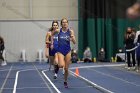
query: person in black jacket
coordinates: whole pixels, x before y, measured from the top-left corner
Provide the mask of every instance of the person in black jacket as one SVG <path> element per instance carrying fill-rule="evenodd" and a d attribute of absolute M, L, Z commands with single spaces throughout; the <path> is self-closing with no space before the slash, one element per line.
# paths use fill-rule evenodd
<path fill-rule="evenodd" d="M 133 29 L 130 27 L 128 27 L 126 33 L 125 32 L 125 37 L 124 41 L 126 50 L 127 50 L 131 49 L 135 47 L 134 41 L 135 37 L 135 33 L 134 29 Z M 126 52 L 127 58 L 128 69 L 130 69 L 130 67 L 134 67 L 135 70 L 135 50 L 133 50 L 131 51 Z M 133 65 L 131 65 L 131 59 L 130 61 L 131 57 L 131 54 L 132 56 L 132 61 Z"/>
<path fill-rule="evenodd" d="M 105 61 L 105 52 L 104 48 L 100 48 L 100 50 L 98 54 L 98 61 L 102 61 L 101 62 Z"/>
<path fill-rule="evenodd" d="M 4 60 L 4 59 L 2 55 L 3 53 L 4 48 L 5 49 L 4 45 L 4 41 L 2 37 L 0 35 L 0 58 L 3 62 Z"/>

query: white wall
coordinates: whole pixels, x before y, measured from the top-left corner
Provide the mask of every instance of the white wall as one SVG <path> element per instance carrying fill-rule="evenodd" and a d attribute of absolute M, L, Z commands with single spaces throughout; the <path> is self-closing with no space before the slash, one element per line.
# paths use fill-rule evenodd
<path fill-rule="evenodd" d="M 65 17 L 66 18 L 68 18 L 70 27 L 71 27 L 75 30 L 76 36 L 77 39 L 78 37 L 78 0 L 0 0 L 0 35 L 5 38 L 6 54 L 6 58 L 9 62 L 18 61 L 20 57 L 20 53 L 22 49 L 25 49 L 27 52 L 27 57 L 28 61 L 35 61 L 37 56 L 37 53 L 38 49 L 44 49 L 45 47 L 45 43 L 44 43 L 46 32 L 51 25 L 52 20 L 60 20 Z"/>
<path fill-rule="evenodd" d="M 45 20 L 43 21 L 0 21 L 0 34 L 3 38 L 4 36 L 6 51 L 6 60 L 10 62 L 17 62 L 19 60 L 22 48 L 23 49 L 25 49 L 27 53 L 27 60 L 31 62 L 36 60 L 37 58 L 37 53 L 38 49 L 43 49 L 44 51 L 45 45 L 45 36 L 48 29 L 51 25 L 52 20 L 48 21 L 45 21 Z M 69 21 L 69 27 L 73 27 L 71 28 L 74 29 L 77 41 L 78 39 L 78 21 L 74 20 L 73 21 Z"/>
<path fill-rule="evenodd" d="M 44 49 L 45 47 L 45 36 L 48 29 L 51 25 L 52 20 L 60 20 L 63 18 L 68 18 L 70 27 L 72 27 L 75 31 L 76 37 L 78 40 L 78 0 L 0 0 L 0 34 L 3 38 L 4 36 L 6 51 L 6 58 L 9 62 L 18 61 L 20 57 L 20 53 L 22 49 L 25 49 L 27 53 L 27 57 L 28 61 L 35 61 L 37 56 L 37 53 L 38 49 Z"/>
<path fill-rule="evenodd" d="M 59 20 L 64 17 L 69 18 L 67 19 L 77 20 L 78 18 L 78 0 L 0 0 L 0 19 L 3 20 L 26 20 L 30 19 L 37 20 L 50 20 L 59 19 Z"/>

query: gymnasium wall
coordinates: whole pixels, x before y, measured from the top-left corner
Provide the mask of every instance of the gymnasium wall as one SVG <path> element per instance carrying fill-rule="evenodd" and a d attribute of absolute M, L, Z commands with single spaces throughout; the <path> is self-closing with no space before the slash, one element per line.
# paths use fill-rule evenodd
<path fill-rule="evenodd" d="M 78 17 L 78 0 L 1 0 L 0 3 L 0 19 L 3 20 L 26 20 L 30 19 L 37 20 L 46 20 L 50 19 L 48 20 L 60 19 L 64 17 L 67 17 L 69 19 L 76 19 L 77 21 Z"/>
<path fill-rule="evenodd" d="M 26 51 L 27 60 L 30 62 L 35 61 L 37 58 L 37 51 L 40 49 L 42 49 L 44 53 L 45 45 L 45 37 L 46 33 L 50 27 L 53 20 L 59 20 L 59 22 L 64 17 L 68 18 L 69 22 L 69 27 L 71 27 L 75 31 L 77 42 L 78 40 L 78 1 L 76 0 L 1 0 L 0 3 L 0 34 L 3 38 L 4 36 L 6 51 L 6 60 L 9 62 L 18 62 L 20 58 L 22 49 L 23 50 L 24 48 Z M 44 59 L 46 60 L 45 56 Z M 77 44 L 76 47 L 78 46 Z"/>
<path fill-rule="evenodd" d="M 40 48 L 41 49 L 44 51 L 45 47 L 45 39 L 46 33 L 51 25 L 51 22 L 53 21 L 33 21 L 35 22 L 27 21 L 0 21 L 0 34 L 3 38 L 4 36 L 6 51 L 6 60 L 10 62 L 14 62 L 19 60 L 21 53 L 22 50 L 25 49 L 27 54 L 27 60 L 30 61 L 35 61 L 37 57 L 37 52 Z M 77 41 L 78 39 L 78 21 L 74 20 L 75 21 L 70 20 L 72 21 L 69 21 L 69 27 L 73 27 L 71 28 L 74 29 Z"/>

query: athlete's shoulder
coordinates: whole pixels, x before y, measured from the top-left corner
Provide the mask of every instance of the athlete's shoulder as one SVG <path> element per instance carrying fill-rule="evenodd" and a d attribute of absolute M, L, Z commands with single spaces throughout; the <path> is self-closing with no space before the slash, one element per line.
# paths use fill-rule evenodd
<path fill-rule="evenodd" d="M 47 35 L 51 35 L 51 31 L 49 31 L 48 30 Z"/>
<path fill-rule="evenodd" d="M 71 35 L 74 34 L 74 30 L 73 29 L 69 29 Z"/>
<path fill-rule="evenodd" d="M 74 32 L 74 30 L 73 29 L 69 29 L 70 32 Z"/>

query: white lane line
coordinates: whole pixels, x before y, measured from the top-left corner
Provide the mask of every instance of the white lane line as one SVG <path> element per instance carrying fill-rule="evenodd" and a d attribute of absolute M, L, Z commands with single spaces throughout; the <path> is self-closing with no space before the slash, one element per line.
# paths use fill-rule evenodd
<path fill-rule="evenodd" d="M 95 67 L 93 68 L 100 67 L 106 67 L 119 66 L 125 66 L 125 64 L 118 64 L 106 65 L 101 65 L 103 64 L 99 65 L 89 66 L 79 66 L 79 68 L 91 68 Z M 0 73 L 2 71 L 9 71 L 9 69 L 0 69 Z M 20 69 L 16 68 L 18 69 L 11 69 L 14 70 L 22 70 L 24 69 Z M 77 67 L 72 67 L 69 69 L 75 69 Z"/>
<path fill-rule="evenodd" d="M 42 79 L 45 83 L 47 87 L 51 93 L 54 93 L 50 86 L 48 84 L 45 80 L 41 73 L 35 65 L 33 64 L 34 67 Z"/>
<path fill-rule="evenodd" d="M 21 88 L 17 88 L 15 89 L 19 90 L 22 89 L 20 90 L 25 89 L 48 89 L 45 87 L 19 87 Z M 92 88 L 92 86 L 86 86 L 84 87 L 71 87 L 71 89 L 75 89 L 80 88 L 78 89 L 83 88 Z M 8 90 L 13 90 L 13 88 L 2 88 Z"/>
<path fill-rule="evenodd" d="M 82 80 L 88 83 L 88 84 L 101 91 L 104 93 L 115 93 L 111 91 L 110 90 L 106 89 L 105 88 L 100 86 L 95 83 L 94 83 L 91 81 L 85 78 L 80 75 L 77 75 L 73 72 L 69 70 L 69 71 L 71 74 L 71 75 L 75 76 L 75 75 Z"/>
<path fill-rule="evenodd" d="M 36 70 L 34 69 L 28 69 L 26 70 L 21 70 L 16 72 L 16 76 L 14 85 L 13 92 L 14 93 L 16 93 L 17 85 L 19 74 L 19 73 L 23 71 L 27 71 Z"/>
<path fill-rule="evenodd" d="M 57 93 L 61 93 L 63 92 L 59 92 L 61 91 L 59 90 L 58 89 L 54 84 L 45 73 L 45 71 L 46 71 L 48 70 L 43 70 L 42 73 L 52 86 L 57 92 Z"/>
<path fill-rule="evenodd" d="M 13 93 L 16 93 L 17 82 L 18 80 L 19 72 L 21 71 L 17 71 L 16 74 L 15 83 L 14 84 Z"/>
<path fill-rule="evenodd" d="M 3 89 L 5 85 L 10 74 L 13 66 L 12 64 L 11 66 L 8 73 L 7 74 L 5 79 L 0 90 L 0 93 L 4 92 L 3 91 Z"/>
<path fill-rule="evenodd" d="M 7 71 L 9 71 L 9 69 L 2 69 L 4 70 L 0 70 L 0 72 Z M 23 69 L 12 69 L 12 71 L 19 70 L 17 71 L 25 70 Z M 34 69 L 27 69 L 30 70 L 36 70 Z"/>
<path fill-rule="evenodd" d="M 9 71 L 9 69 L 10 69 L 12 65 L 11 64 L 10 68 L 6 69 L 0 69 L 0 71 Z M 13 70 L 13 69 L 12 68 L 12 70 Z"/>
<path fill-rule="evenodd" d="M 130 84 L 137 86 L 140 86 L 140 85 L 136 84 L 133 82 L 128 81 L 118 77 L 114 76 L 110 74 L 106 74 L 100 71 L 95 70 L 91 69 L 89 69 L 96 72 L 102 75 L 110 77 L 124 82 Z"/>
<path fill-rule="evenodd" d="M 124 66 L 126 64 L 110 64 L 112 65 L 108 64 L 110 65 L 100 65 L 88 66 L 80 66 L 77 68 L 91 68 L 104 67 L 109 67 L 120 66 Z M 72 69 L 70 70 L 74 69 L 78 67 L 71 67 L 70 69 Z"/>
<path fill-rule="evenodd" d="M 16 88 L 17 90 L 22 89 L 46 89 L 46 87 L 19 87 L 21 88 Z M 3 88 L 9 90 L 13 90 L 13 88 Z"/>
<path fill-rule="evenodd" d="M 18 88 L 15 88 L 19 90 L 20 89 L 48 89 L 48 86 L 47 88 L 45 87 L 22 87 Z M 41 92 L 41 91 L 40 90 L 40 92 Z"/>

